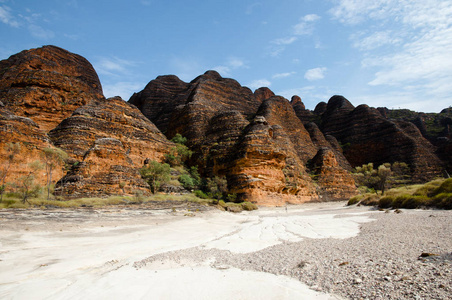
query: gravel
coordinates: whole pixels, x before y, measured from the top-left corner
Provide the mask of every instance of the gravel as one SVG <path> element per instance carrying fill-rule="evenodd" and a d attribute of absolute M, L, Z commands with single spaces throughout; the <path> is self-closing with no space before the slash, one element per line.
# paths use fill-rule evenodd
<path fill-rule="evenodd" d="M 337 295 L 347 299 L 452 299 L 452 239 L 450 235 L 452 231 L 452 212 L 437 210 L 402 210 L 397 214 L 392 211 L 373 212 L 371 216 L 375 221 L 363 224 L 358 236 L 346 239 L 304 239 L 300 242 L 287 242 L 255 252 L 243 254 L 237 254 L 228 251 L 198 247 L 155 255 L 134 264 L 135 269 L 144 268 L 155 262 L 173 261 L 180 264 L 187 261 L 198 263 L 212 261 L 210 266 L 220 269 L 233 267 L 241 269 L 288 276 L 295 278 L 308 285 L 312 289 Z"/>

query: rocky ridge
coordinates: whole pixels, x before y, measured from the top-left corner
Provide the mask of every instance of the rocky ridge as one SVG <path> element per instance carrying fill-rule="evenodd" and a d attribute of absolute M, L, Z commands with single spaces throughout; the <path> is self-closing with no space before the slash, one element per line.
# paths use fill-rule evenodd
<path fill-rule="evenodd" d="M 379 164 L 384 162 L 403 161 L 408 163 L 419 180 L 425 180 L 441 173 L 441 168 L 447 164 L 450 137 L 433 145 L 423 136 L 422 119 L 417 118 L 418 123 L 405 120 L 393 120 L 385 110 L 371 108 L 365 105 L 355 107 L 343 96 L 334 96 L 327 102 L 319 103 L 314 111 L 307 110 L 299 96 L 293 96 L 291 101 L 276 95 L 268 88 L 261 88 L 253 92 L 232 79 L 224 78 L 215 71 L 208 71 L 187 84 L 174 75 L 160 76 L 153 80 L 141 91 L 134 94 L 128 103 L 119 98 L 105 99 L 96 72 L 88 61 L 80 56 L 54 46 L 45 46 L 41 48 L 24 51 L 0 62 L 0 124 L 2 132 L 1 152 L 7 142 L 20 142 L 29 150 L 21 155 L 34 160 L 44 147 L 61 147 L 71 156 L 71 170 L 63 177 L 62 171 L 58 175 L 60 190 L 73 196 L 117 194 L 129 194 L 136 190 L 144 190 L 146 186 L 137 173 L 146 158 L 162 161 L 173 144 L 167 140 L 178 133 L 188 138 L 187 146 L 194 152 L 188 164 L 197 166 L 204 177 L 226 176 L 230 191 L 238 194 L 240 199 L 253 201 L 259 204 L 279 205 L 309 201 L 346 199 L 356 193 L 353 180 L 348 173 L 352 167 L 369 162 Z M 17 171 L 12 171 L 10 179 L 18 175 Z M 17 165 L 14 169 L 19 170 L 25 167 Z"/>

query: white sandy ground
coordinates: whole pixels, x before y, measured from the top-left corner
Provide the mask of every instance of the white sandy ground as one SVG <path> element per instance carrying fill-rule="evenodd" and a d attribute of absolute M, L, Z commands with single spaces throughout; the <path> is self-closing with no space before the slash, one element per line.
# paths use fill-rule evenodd
<path fill-rule="evenodd" d="M 129 211 L 120 210 L 98 211 L 94 214 L 80 217 L 81 212 L 73 213 L 69 212 L 48 214 L 44 217 L 35 211 L 31 217 L 22 211 L 17 218 L 5 218 L 5 211 L 0 218 L 0 299 L 339 299 L 338 296 L 313 291 L 296 279 L 262 272 L 246 271 L 231 267 L 223 268 L 215 266 L 215 258 L 201 263 L 188 260 L 177 262 L 172 261 L 149 264 L 144 268 L 135 268 L 133 264 L 156 254 L 196 247 L 211 249 L 227 250 L 233 253 L 250 253 L 285 242 L 297 242 L 307 238 L 334 238 L 343 239 L 353 237 L 359 233 L 360 224 L 372 221 L 368 209 L 346 208 L 343 203 L 290 206 L 287 211 L 283 208 L 266 209 L 238 214 L 215 211 L 199 213 L 192 217 L 181 214 L 154 212 L 144 215 L 135 215 Z"/>

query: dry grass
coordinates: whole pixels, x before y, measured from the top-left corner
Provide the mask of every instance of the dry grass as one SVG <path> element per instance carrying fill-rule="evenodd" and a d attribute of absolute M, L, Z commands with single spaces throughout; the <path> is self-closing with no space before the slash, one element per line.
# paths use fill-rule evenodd
<path fill-rule="evenodd" d="M 447 179 L 437 179 L 427 183 L 394 188 L 387 191 L 384 196 L 373 193 L 372 194 L 368 193 L 357 196 L 350 199 L 348 205 L 352 205 L 358 203 L 365 205 L 377 205 L 381 208 L 422 208 L 420 207 L 447 209 L 452 209 L 452 178 Z"/>
<path fill-rule="evenodd" d="M 29 203 L 22 203 L 21 199 L 14 195 L 5 195 L 3 200 L 0 204 L 0 209 L 9 208 L 21 209 L 34 208 L 67 208 L 90 207 L 96 207 L 96 208 L 108 206 L 121 205 L 142 205 L 172 201 L 183 202 L 190 202 L 204 205 L 208 205 L 212 204 L 213 199 L 201 199 L 192 194 L 173 195 L 165 194 L 157 194 L 149 196 L 126 196 L 114 195 L 104 198 L 97 197 L 72 199 L 68 200 L 48 200 L 43 197 L 33 198 L 28 200 Z"/>

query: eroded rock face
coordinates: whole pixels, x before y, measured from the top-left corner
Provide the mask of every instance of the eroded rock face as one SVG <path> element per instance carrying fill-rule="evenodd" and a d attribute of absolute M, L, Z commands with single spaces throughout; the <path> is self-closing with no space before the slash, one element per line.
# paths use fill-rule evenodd
<path fill-rule="evenodd" d="M 102 88 L 97 75 L 92 66 L 85 58 L 54 46 L 45 46 L 37 49 L 26 50 L 12 56 L 6 60 L 0 61 L 0 100 L 8 110 L 17 115 L 27 117 L 35 121 L 43 131 L 47 132 L 55 127 L 65 118 L 69 116 L 76 108 L 85 104 L 92 99 L 102 98 Z"/>
<path fill-rule="evenodd" d="M 306 173 L 304 167 L 293 148 L 291 141 L 281 126 L 277 125 L 270 125 L 263 116 L 257 116 L 254 120 L 245 130 L 244 135 L 236 147 L 235 155 L 228 170 L 228 182 L 232 191 L 238 194 L 240 198 L 255 202 L 260 205 L 275 206 L 280 206 L 286 203 L 303 203 L 319 197 L 310 177 Z"/>
<path fill-rule="evenodd" d="M 2 170 L 8 166 L 8 153 L 6 147 L 6 143 L 16 143 L 20 145 L 20 152 L 16 154 L 15 158 L 10 165 L 5 182 L 11 184 L 18 184 L 21 177 L 26 175 L 31 171 L 30 164 L 36 161 L 41 161 L 41 154 L 44 149 L 53 147 L 48 137 L 39 127 L 34 121 L 29 118 L 16 115 L 4 108 L 0 106 L 0 162 Z M 33 174 L 37 183 L 41 186 L 45 186 L 47 180 L 45 171 L 41 169 Z M 62 166 L 57 166 L 53 172 L 52 183 L 55 183 L 63 175 Z"/>
<path fill-rule="evenodd" d="M 330 148 L 322 147 L 311 161 L 312 166 L 311 167 L 316 177 L 317 184 L 322 188 L 321 193 L 321 197 L 323 201 L 347 200 L 354 196 L 358 193 L 354 180 L 350 173 L 342 168 L 337 161 L 334 153 Z"/>
<path fill-rule="evenodd" d="M 317 150 L 310 138 L 309 134 L 298 117 L 296 116 L 295 112 L 289 102 L 284 98 L 280 96 L 274 96 L 264 101 L 258 110 L 257 114 L 265 117 L 269 124 L 274 125 L 280 125 L 288 136 L 300 160 L 305 163 L 316 154 Z"/>
<path fill-rule="evenodd" d="M 377 110 L 366 105 L 361 105 L 355 108 L 350 102 L 341 96 L 335 96 L 330 99 L 327 109 L 322 116 L 322 129 L 324 133 L 334 136 L 343 146 L 345 156 L 352 166 L 359 166 L 365 163 L 372 162 L 377 165 L 387 162 L 403 161 L 410 165 L 414 178 L 423 181 L 441 174 L 441 162 L 434 153 L 435 149 L 422 135 L 414 124 L 407 122 L 394 122 L 387 119 Z"/>
<path fill-rule="evenodd" d="M 349 171 L 353 170 L 350 164 L 343 154 L 342 149 L 337 141 L 334 137 L 330 135 L 325 137 L 316 124 L 312 122 L 305 124 L 305 127 L 309 133 L 311 139 L 314 145 L 320 150 L 323 148 L 327 148 L 333 151 L 335 158 L 343 169 Z"/>
<path fill-rule="evenodd" d="M 241 199 L 250 200 L 263 205 L 282 205 L 287 202 L 300 203 L 319 198 L 319 186 L 313 182 L 306 169 L 306 163 L 316 155 L 319 145 L 314 145 L 309 134 L 296 114 L 290 102 L 282 97 L 276 96 L 269 88 L 260 88 L 253 93 L 248 88 L 243 87 L 234 80 L 223 78 L 215 71 L 209 71 L 188 83 L 184 83 L 174 76 L 162 76 L 150 82 L 144 90 L 134 95 L 129 101 L 137 105 L 150 120 L 154 123 L 170 138 L 179 133 L 188 138 L 188 145 L 194 153 L 190 161 L 192 165 L 197 165 L 202 174 L 209 177 L 218 175 L 227 177 L 230 190 L 238 194 Z M 338 152 L 338 156 L 346 161 L 342 154 Z M 322 135 L 324 143 L 328 143 Z"/>
<path fill-rule="evenodd" d="M 315 119 L 315 114 L 311 111 L 306 109 L 304 104 L 299 96 L 296 95 L 291 98 L 291 102 L 290 103 L 294 110 L 297 116 L 301 121 L 304 125 L 305 125 Z"/>
<path fill-rule="evenodd" d="M 54 144 L 67 152 L 78 162 L 69 174 L 61 180 L 59 190 L 71 196 L 92 195 L 102 195 L 126 193 L 132 194 L 136 190 L 146 191 L 147 186 L 142 180 L 137 170 L 142 167 L 145 159 L 160 161 L 173 145 L 136 107 L 124 101 L 119 97 L 93 101 L 75 110 L 71 117 L 66 119 L 56 128 L 49 133 L 50 137 Z M 126 185 L 123 189 L 119 187 L 121 182 Z"/>

